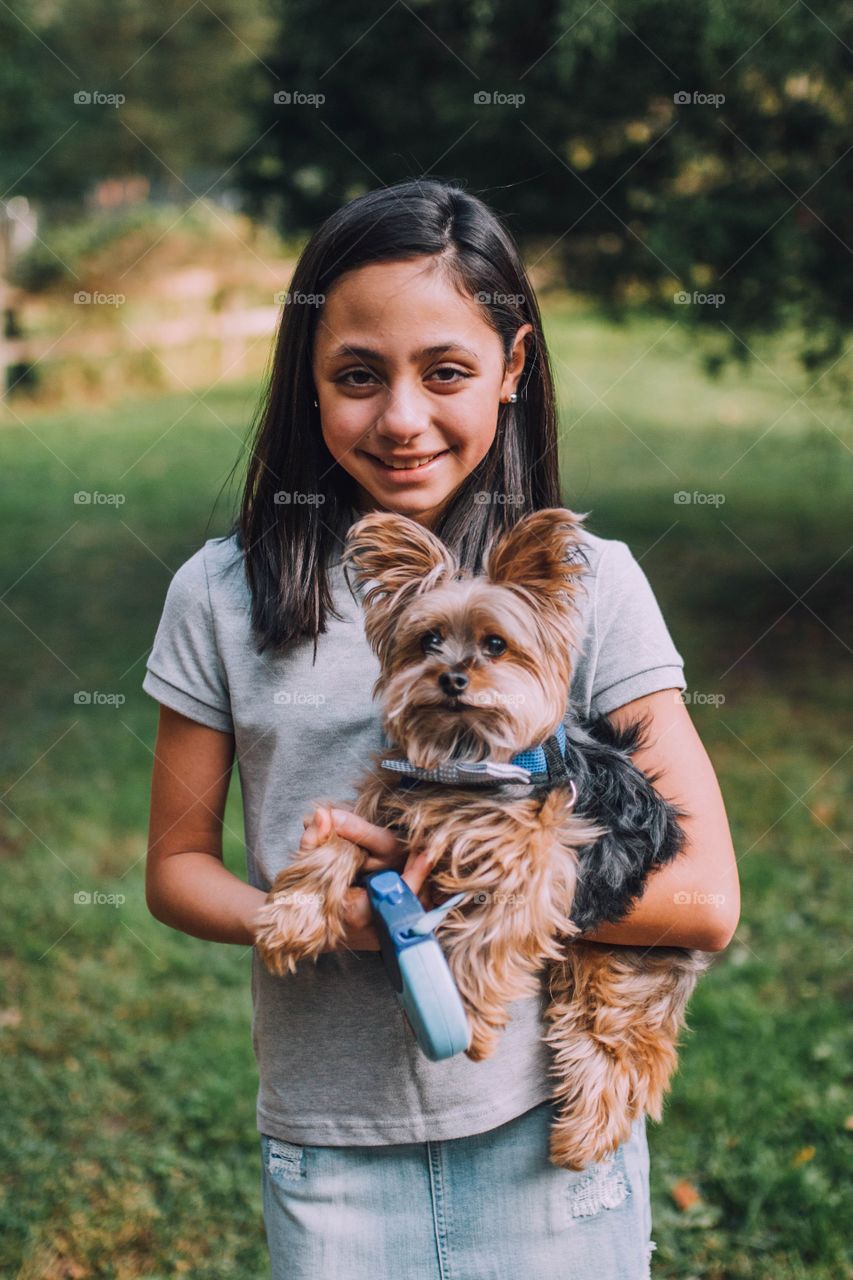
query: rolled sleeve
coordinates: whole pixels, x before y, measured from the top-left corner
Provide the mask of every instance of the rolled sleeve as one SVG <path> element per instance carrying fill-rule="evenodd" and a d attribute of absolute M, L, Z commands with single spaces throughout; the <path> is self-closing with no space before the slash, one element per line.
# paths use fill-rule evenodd
<path fill-rule="evenodd" d="M 593 713 L 606 714 L 635 699 L 668 688 L 686 689 L 683 658 L 674 643 L 646 574 L 625 543 L 614 540 L 608 547 L 599 570 L 595 600 L 595 629 L 597 652 L 591 706 Z"/>
<path fill-rule="evenodd" d="M 227 678 L 217 644 L 203 548 L 178 569 L 170 584 L 142 685 L 143 690 L 159 702 L 200 723 L 223 732 L 234 732 Z"/>

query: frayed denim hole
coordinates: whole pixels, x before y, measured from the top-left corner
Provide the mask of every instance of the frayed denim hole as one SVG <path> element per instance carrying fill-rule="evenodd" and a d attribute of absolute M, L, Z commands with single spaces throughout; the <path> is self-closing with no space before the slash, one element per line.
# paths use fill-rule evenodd
<path fill-rule="evenodd" d="M 271 1178 L 278 1181 L 305 1178 L 305 1154 L 303 1146 L 271 1137 L 267 1143 L 267 1170 Z"/>
<path fill-rule="evenodd" d="M 613 1209 L 624 1203 L 632 1193 L 625 1167 L 623 1152 L 620 1147 L 610 1160 L 603 1161 L 572 1183 L 568 1190 L 570 1212 L 573 1217 L 589 1217 L 608 1209 Z"/>

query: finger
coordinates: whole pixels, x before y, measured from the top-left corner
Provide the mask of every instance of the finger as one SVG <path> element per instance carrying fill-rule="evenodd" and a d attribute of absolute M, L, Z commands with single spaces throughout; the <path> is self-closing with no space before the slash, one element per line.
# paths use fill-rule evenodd
<path fill-rule="evenodd" d="M 429 876 L 432 866 L 428 855 L 423 851 L 409 853 L 402 875 L 404 880 L 415 894 L 420 894 Z"/>
<path fill-rule="evenodd" d="M 404 849 L 395 854 L 378 857 L 370 854 L 365 860 L 363 867 L 363 871 L 370 871 L 382 869 L 391 869 L 402 871 L 406 861 L 407 854 Z"/>
<path fill-rule="evenodd" d="M 394 832 L 389 829 L 377 826 L 358 816 L 351 811 L 334 808 L 331 812 L 332 820 L 337 833 L 359 845 L 380 858 L 385 859 L 389 856 L 395 856 L 404 851 L 405 847 Z"/>
<path fill-rule="evenodd" d="M 313 849 L 328 839 L 332 831 L 332 822 L 329 810 L 318 807 L 308 820 L 300 841 L 300 847 L 304 849 Z"/>
<path fill-rule="evenodd" d="M 344 913 L 344 919 L 349 930 L 361 930 L 366 929 L 373 925 L 373 918 L 372 911 L 366 890 L 353 888 L 347 891 L 347 903 Z"/>

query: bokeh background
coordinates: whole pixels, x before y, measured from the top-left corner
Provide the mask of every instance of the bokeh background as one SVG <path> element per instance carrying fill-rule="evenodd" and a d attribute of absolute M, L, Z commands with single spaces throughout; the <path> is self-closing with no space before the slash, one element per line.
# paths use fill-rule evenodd
<path fill-rule="evenodd" d="M 0 1067 L 4 1101 L 0 1140 L 0 1274 L 24 1280 L 265 1277 L 254 1110 L 256 1078 L 249 1036 L 249 952 L 175 934 L 147 914 L 142 885 L 156 709 L 139 685 L 171 575 L 206 539 L 226 531 L 284 297 L 299 249 L 318 222 L 354 194 L 421 174 L 461 180 L 508 219 L 538 291 L 560 391 L 563 496 L 600 535 L 626 540 L 649 576 L 687 668 L 687 705 L 719 773 L 731 820 L 743 887 L 742 924 L 693 999 L 690 1032 L 663 1126 L 650 1126 L 657 1276 L 669 1280 L 835 1280 L 850 1274 L 848 1030 L 850 882 L 851 427 L 850 416 L 852 9 L 840 1 L 603 0 L 350 3 L 296 0 L 51 0 L 0 4 L 0 293 L 2 297 L 2 710 Z M 226 861 L 242 875 L 240 790 L 234 781 L 226 815 Z"/>

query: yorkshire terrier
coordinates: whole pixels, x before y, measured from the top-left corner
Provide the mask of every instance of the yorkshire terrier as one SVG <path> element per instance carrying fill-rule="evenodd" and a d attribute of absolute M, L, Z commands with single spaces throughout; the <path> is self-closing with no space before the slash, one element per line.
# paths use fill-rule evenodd
<path fill-rule="evenodd" d="M 549 1001 L 544 1039 L 551 1048 L 557 1110 L 550 1137 L 550 1160 L 575 1171 L 611 1156 L 642 1112 L 660 1121 L 689 997 L 711 958 L 683 948 L 609 946 L 585 942 L 581 935 L 626 916 L 641 893 L 648 873 L 669 862 L 683 849 L 682 809 L 664 799 L 630 757 L 644 744 L 647 722 L 619 730 L 604 716 L 583 721 L 567 715 L 579 580 L 585 563 L 581 537 L 582 516 L 556 507 L 530 513 L 501 535 L 488 552 L 483 575 L 463 573 L 451 551 L 426 528 L 406 517 L 382 511 L 361 517 L 348 532 L 342 562 L 364 591 L 365 634 L 381 665 L 376 686 L 388 750 L 378 753 L 360 786 L 355 810 L 363 819 L 401 832 L 409 846 L 428 852 L 431 885 L 443 899 L 464 891 L 466 895 L 436 928 L 472 1027 L 467 1056 L 477 1062 L 492 1053 L 512 1000 L 537 993 L 545 971 Z M 345 937 L 344 910 L 367 856 L 362 848 L 335 834 L 317 849 L 301 850 L 276 878 L 260 914 L 256 945 L 272 973 L 295 972 L 297 962 L 336 948 Z"/>

